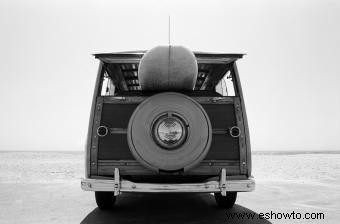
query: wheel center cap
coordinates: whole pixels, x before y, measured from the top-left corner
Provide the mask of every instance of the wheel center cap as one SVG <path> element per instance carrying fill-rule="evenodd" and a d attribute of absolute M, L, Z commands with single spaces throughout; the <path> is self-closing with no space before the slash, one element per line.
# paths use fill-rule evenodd
<path fill-rule="evenodd" d="M 157 132 L 160 139 L 162 141 L 167 144 L 173 144 L 179 141 L 182 136 L 183 130 L 181 125 L 179 122 L 172 118 L 166 118 L 159 124 Z"/>
<path fill-rule="evenodd" d="M 166 115 L 160 116 L 156 121 L 153 126 L 153 133 L 155 142 L 164 149 L 171 150 L 179 147 L 185 140 L 187 132 L 187 128 L 185 124 L 180 117 L 177 116 L 172 114 L 168 114 Z"/>

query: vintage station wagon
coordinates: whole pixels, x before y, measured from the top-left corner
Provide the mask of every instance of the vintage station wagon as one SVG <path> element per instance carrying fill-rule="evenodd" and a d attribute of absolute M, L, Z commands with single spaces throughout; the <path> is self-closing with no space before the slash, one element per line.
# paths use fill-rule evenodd
<path fill-rule="evenodd" d="M 255 183 L 251 173 L 251 153 L 246 111 L 236 61 L 242 58 L 243 54 L 192 52 L 182 46 L 160 46 L 147 51 L 139 51 L 95 54 L 95 58 L 100 61 L 91 109 L 86 150 L 86 176 L 81 182 L 82 190 L 94 191 L 97 204 L 101 210 L 113 207 L 116 197 L 123 192 L 142 192 L 159 193 L 163 192 L 214 193 L 218 206 L 229 208 L 233 206 L 238 192 L 254 191 Z"/>

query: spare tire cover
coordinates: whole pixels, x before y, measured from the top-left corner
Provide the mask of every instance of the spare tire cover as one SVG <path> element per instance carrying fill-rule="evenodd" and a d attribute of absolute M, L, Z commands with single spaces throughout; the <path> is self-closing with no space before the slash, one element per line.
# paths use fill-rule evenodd
<path fill-rule="evenodd" d="M 199 164 L 205 157 L 210 147 L 212 136 L 212 131 L 210 121 L 207 114 L 199 103 L 187 96 L 179 93 L 170 92 L 166 92 L 152 96 L 141 103 L 135 110 L 129 122 L 127 137 L 129 147 L 133 155 L 141 164 L 150 169 L 157 171 L 175 171 L 184 169 L 185 171 Z M 164 148 L 159 145 L 154 137 L 154 123 L 165 114 L 174 114 L 184 120 L 186 131 L 186 135 L 185 139 L 181 145 L 174 149 L 169 150 Z"/>

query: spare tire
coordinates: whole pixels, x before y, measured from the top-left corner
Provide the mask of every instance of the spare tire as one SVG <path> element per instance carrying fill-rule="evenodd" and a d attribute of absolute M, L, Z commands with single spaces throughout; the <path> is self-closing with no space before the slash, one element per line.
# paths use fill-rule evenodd
<path fill-rule="evenodd" d="M 178 93 L 170 92 L 166 92 L 152 96 L 141 103 L 135 110 L 129 121 L 127 137 L 130 150 L 133 155 L 143 166 L 156 171 L 177 171 L 181 170 L 186 171 L 200 163 L 206 155 L 210 147 L 212 136 L 212 131 L 210 121 L 202 106 L 188 96 Z"/>

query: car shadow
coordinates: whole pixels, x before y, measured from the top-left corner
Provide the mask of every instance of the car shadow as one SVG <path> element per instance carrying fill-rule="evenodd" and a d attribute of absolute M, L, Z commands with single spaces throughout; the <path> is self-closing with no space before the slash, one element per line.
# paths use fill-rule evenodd
<path fill-rule="evenodd" d="M 272 223 L 267 220 L 260 219 L 259 215 L 251 210 L 242 206 L 236 204 L 232 209 L 224 209 L 217 207 L 213 195 L 209 194 L 130 194 L 124 193 L 118 197 L 115 207 L 111 210 L 103 211 L 96 208 L 91 212 L 82 220 L 81 224 L 97 223 L 95 224 L 117 223 L 196 223 L 250 223 L 265 224 Z M 249 217 L 253 214 L 253 218 Z M 229 217 L 233 215 L 235 217 Z"/>

